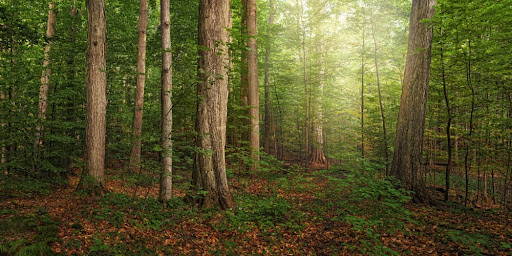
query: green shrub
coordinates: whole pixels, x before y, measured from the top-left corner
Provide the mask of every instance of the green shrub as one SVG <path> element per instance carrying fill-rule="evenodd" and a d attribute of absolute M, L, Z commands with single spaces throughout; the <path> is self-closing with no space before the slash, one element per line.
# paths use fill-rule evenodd
<path fill-rule="evenodd" d="M 35 213 L 23 216 L 17 215 L 0 221 L 0 255 L 13 255 L 18 256 L 31 255 L 29 256 L 40 255 L 45 256 L 58 255 L 51 251 L 50 244 L 59 240 L 57 236 L 58 233 L 59 223 L 52 219 L 48 214 L 45 209 L 40 209 Z M 7 240 L 6 237 L 12 237 L 14 236 L 20 239 L 14 240 Z"/>
<path fill-rule="evenodd" d="M 177 222 L 182 219 L 193 214 L 195 210 L 183 202 L 181 198 L 175 198 L 171 200 L 165 205 L 156 199 L 152 198 L 133 198 L 124 194 L 112 193 L 108 193 L 101 199 L 99 208 L 94 211 L 92 217 L 98 220 L 104 220 L 109 222 L 115 226 L 119 226 L 129 218 L 132 223 L 141 227 L 157 230 L 161 230 L 165 226 Z"/>
<path fill-rule="evenodd" d="M 405 228 L 405 223 L 413 221 L 409 210 L 405 208 L 405 203 L 411 200 L 409 192 L 398 188 L 392 179 L 388 179 L 380 178 L 378 174 L 378 165 L 365 165 L 366 170 L 360 171 L 342 171 L 335 168 L 327 171 L 319 172 L 319 175 L 325 176 L 329 181 L 330 187 L 327 192 L 322 192 L 317 195 L 327 202 L 327 207 L 336 212 L 335 220 L 342 221 L 351 224 L 354 230 L 359 232 L 365 235 L 366 239 L 359 242 L 363 245 L 356 248 L 364 254 L 381 255 L 395 255 L 396 253 L 382 244 L 380 237 L 380 233 L 394 233 Z"/>
<path fill-rule="evenodd" d="M 300 222 L 302 214 L 294 209 L 290 202 L 282 198 L 276 196 L 264 197 L 260 197 L 252 195 L 240 195 L 237 199 L 238 207 L 234 211 L 226 212 L 226 217 L 224 225 L 229 229 L 242 230 L 246 230 L 252 227 L 257 227 L 261 229 L 266 230 L 279 226 L 294 229 L 301 229 Z"/>

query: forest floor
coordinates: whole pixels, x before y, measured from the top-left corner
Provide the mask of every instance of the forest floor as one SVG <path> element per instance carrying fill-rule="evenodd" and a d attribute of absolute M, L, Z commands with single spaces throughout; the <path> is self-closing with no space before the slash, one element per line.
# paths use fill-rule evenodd
<path fill-rule="evenodd" d="M 75 193 L 78 176 L 71 176 L 67 185 L 56 189 L 39 187 L 47 192 L 42 195 L 28 192 L 39 188 L 18 186 L 1 181 L 0 212 L 0 255 L 91 255 L 512 255 L 512 214 L 498 209 L 476 210 L 452 203 L 434 206 L 410 203 L 408 197 L 389 183 L 366 175 L 333 169 L 304 171 L 299 168 L 290 167 L 260 173 L 256 175 L 242 174 L 230 174 L 230 179 L 237 205 L 232 211 L 200 210 L 183 201 L 187 177 L 177 181 L 175 192 L 176 198 L 165 207 L 156 200 L 157 187 L 144 185 L 133 181 L 133 177 L 118 170 L 109 170 L 107 186 L 110 192 L 101 197 L 92 198 Z M 18 188 L 10 192 L 8 188 Z"/>

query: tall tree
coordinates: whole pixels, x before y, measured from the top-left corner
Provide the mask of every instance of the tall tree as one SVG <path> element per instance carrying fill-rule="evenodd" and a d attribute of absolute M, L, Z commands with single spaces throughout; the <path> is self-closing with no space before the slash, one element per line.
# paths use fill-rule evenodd
<path fill-rule="evenodd" d="M 443 30 L 441 27 L 440 39 L 441 37 L 440 46 L 440 59 L 439 59 L 441 67 L 441 78 L 443 89 L 443 94 L 446 107 L 447 115 L 446 133 L 447 141 L 447 148 L 448 162 L 445 171 L 445 183 L 444 200 L 448 201 L 449 197 L 450 185 L 450 177 L 452 166 L 452 136 L 451 132 L 452 118 L 452 109 L 450 103 L 450 99 L 448 93 L 447 83 L 446 78 L 446 73 L 444 51 Z"/>
<path fill-rule="evenodd" d="M 365 89 L 365 68 L 366 36 L 366 31 L 365 10 L 363 6 L 362 9 L 362 34 L 361 57 L 361 83 L 360 98 L 361 102 L 360 109 L 360 114 L 361 136 L 361 154 L 362 158 L 365 158 L 365 136 L 364 132 L 365 122 L 364 114 L 365 106 L 365 99 L 364 95 Z"/>
<path fill-rule="evenodd" d="M 258 72 L 257 39 L 256 40 L 257 32 L 257 9 L 256 0 L 244 0 L 246 15 L 245 13 L 246 18 L 247 34 L 248 37 L 247 42 L 248 49 L 247 54 L 247 73 L 248 83 L 247 87 L 250 122 L 250 147 L 251 159 L 253 160 L 251 168 L 252 170 L 256 170 L 258 168 L 260 156 L 259 155 L 260 146 L 259 125 L 259 91 Z"/>
<path fill-rule="evenodd" d="M 325 84 L 325 68 L 324 59 L 320 56 L 320 66 L 319 83 L 318 92 L 314 94 L 312 105 L 312 115 L 314 116 L 312 120 L 312 143 L 309 158 L 309 165 L 314 168 L 325 168 L 327 165 L 327 159 L 324 152 L 324 134 L 323 123 L 324 119 L 323 106 L 323 95 Z M 323 53 L 320 54 L 323 56 Z"/>
<path fill-rule="evenodd" d="M 378 95 L 379 107 L 381 118 L 383 136 L 382 140 L 384 145 L 385 167 L 386 175 L 388 174 L 389 158 L 387 135 L 387 130 L 385 114 L 384 110 L 384 106 L 381 87 L 381 81 L 379 69 L 378 54 L 378 47 L 376 37 L 376 23 L 374 19 L 373 12 L 371 13 L 372 37 L 374 45 L 374 60 L 376 80 Z"/>
<path fill-rule="evenodd" d="M 161 126 L 162 168 L 160 188 L 160 192 L 159 196 L 161 201 L 166 201 L 172 198 L 172 99 L 172 63 L 170 17 L 170 0 L 161 0 L 161 38 L 162 50 L 161 93 Z"/>
<path fill-rule="evenodd" d="M 415 198 L 420 200 L 425 199 L 424 188 L 424 179 L 422 171 L 421 159 L 426 107 L 431 60 L 432 28 L 423 20 L 432 18 L 434 11 L 435 0 L 413 0 L 409 28 L 408 50 L 405 68 L 404 78 L 395 142 L 395 149 L 391 169 L 391 174 L 401 180 L 403 184 L 406 188 L 416 192 Z"/>
<path fill-rule="evenodd" d="M 46 120 L 46 115 L 48 107 L 48 95 L 51 72 L 50 61 L 50 53 L 52 44 L 52 40 L 55 34 L 56 30 L 56 16 L 55 7 L 56 7 L 54 2 L 50 2 L 49 5 L 46 36 L 47 42 L 44 48 L 43 70 L 40 81 L 41 82 L 39 90 L 39 97 L 38 118 L 42 121 Z M 39 124 L 36 128 L 36 139 L 35 143 L 37 147 L 43 144 L 42 137 L 43 124 Z"/>
<path fill-rule="evenodd" d="M 265 46 L 264 69 L 264 91 L 265 95 L 264 110 L 265 114 L 264 118 L 264 149 L 266 153 L 271 154 L 277 154 L 276 133 L 276 129 L 272 110 L 271 89 L 270 75 L 271 57 L 272 44 L 271 41 L 271 33 L 274 20 L 275 11 L 274 10 L 274 4 L 273 0 L 268 0 L 269 8 L 269 14 L 267 22 L 267 38 Z"/>
<path fill-rule="evenodd" d="M 228 74 L 229 60 L 227 43 L 229 39 L 228 31 L 230 11 L 230 0 L 200 0 L 199 37 L 200 54 L 199 63 L 199 82 L 197 86 L 197 95 L 198 99 L 196 128 L 197 136 L 197 144 L 199 151 L 196 158 L 196 168 L 193 182 L 198 192 L 205 191 L 199 205 L 208 208 L 218 205 L 223 209 L 231 208 L 234 204 L 228 185 L 226 173 L 225 153 L 226 137 L 228 91 Z"/>
<path fill-rule="evenodd" d="M 104 0 L 87 0 L 88 18 L 88 38 L 87 61 L 86 100 L 87 104 L 86 143 L 86 153 L 87 175 L 92 179 L 82 179 L 81 185 L 95 193 L 100 192 L 104 186 L 105 145 L 106 125 L 106 107 L 107 103 L 106 96 L 107 79 L 106 74 L 106 28 L 105 5 Z"/>
<path fill-rule="evenodd" d="M 137 67 L 137 78 L 135 100 L 135 104 L 132 135 L 132 146 L 130 158 L 130 170 L 134 172 L 140 169 L 141 161 L 141 141 L 143 117 L 144 97 L 144 91 L 146 75 L 146 54 L 147 34 L 148 18 L 149 14 L 148 9 L 148 0 L 140 0 L 140 9 L 138 25 L 138 44 Z"/>

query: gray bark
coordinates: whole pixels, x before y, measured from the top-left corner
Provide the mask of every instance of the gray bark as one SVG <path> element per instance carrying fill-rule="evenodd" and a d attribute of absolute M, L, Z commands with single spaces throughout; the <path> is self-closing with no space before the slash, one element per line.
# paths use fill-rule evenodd
<path fill-rule="evenodd" d="M 226 137 L 228 89 L 228 70 L 229 66 L 227 41 L 229 41 L 229 35 L 227 29 L 229 25 L 230 0 L 201 0 L 200 7 L 199 40 L 200 49 L 199 70 L 199 83 L 197 87 L 198 102 L 196 127 L 198 136 L 197 145 L 200 150 L 196 158 L 195 187 L 201 194 L 200 206 L 207 208 L 217 206 L 226 209 L 233 207 L 234 203 L 228 185 L 226 173 L 225 153 Z"/>
<path fill-rule="evenodd" d="M 161 40 L 163 52 L 162 57 L 161 91 L 161 127 L 162 160 L 162 170 L 160 186 L 160 200 L 164 201 L 172 199 L 172 63 L 170 17 L 170 0 L 161 0 L 161 27 L 162 31 Z"/>
<path fill-rule="evenodd" d="M 48 95 L 51 72 L 52 72 L 51 68 L 49 67 L 50 63 L 50 53 L 52 45 L 52 41 L 51 41 L 55 34 L 56 30 L 56 20 L 55 3 L 50 1 L 49 6 L 47 22 L 47 26 L 46 37 L 48 41 L 44 48 L 43 70 L 40 81 L 39 96 L 38 117 L 41 122 L 45 120 L 48 107 Z M 35 143 L 36 147 L 43 145 L 42 135 L 43 129 L 43 125 L 39 124 L 36 128 L 36 139 Z"/>
<path fill-rule="evenodd" d="M 406 62 L 400 107 L 395 140 L 395 149 L 391 169 L 391 174 L 401 180 L 405 188 L 416 192 L 415 198 L 421 200 L 425 199 L 424 187 L 425 185 L 423 171 L 421 163 L 425 117 L 431 58 L 432 28 L 422 20 L 432 18 L 434 11 L 435 0 L 413 0 L 412 5 L 412 10 L 410 18 L 408 52 Z"/>
<path fill-rule="evenodd" d="M 141 140 L 143 117 L 144 95 L 146 72 L 146 56 L 147 34 L 148 18 L 149 14 L 148 9 L 148 0 L 140 0 L 140 9 L 138 25 L 138 44 L 137 67 L 137 80 L 136 87 L 134 116 L 132 129 L 132 145 L 129 168 L 133 173 L 141 168 L 141 148 L 142 144 Z"/>

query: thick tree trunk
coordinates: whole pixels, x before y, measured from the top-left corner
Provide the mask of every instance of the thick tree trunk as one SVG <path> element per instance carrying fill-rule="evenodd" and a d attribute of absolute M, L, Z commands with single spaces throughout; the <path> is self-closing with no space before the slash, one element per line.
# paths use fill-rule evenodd
<path fill-rule="evenodd" d="M 163 52 L 162 55 L 161 92 L 161 137 L 162 153 L 161 157 L 162 165 L 162 170 L 160 184 L 160 192 L 159 199 L 165 201 L 172 199 L 172 99 L 172 63 L 170 17 L 170 0 L 161 0 L 161 40 Z"/>
<path fill-rule="evenodd" d="M 46 115 L 48 107 L 48 95 L 50 78 L 51 74 L 50 61 L 50 53 L 52 44 L 52 40 L 55 34 L 56 28 L 56 20 L 55 3 L 50 1 L 49 6 L 47 24 L 46 38 L 48 41 L 44 49 L 43 71 L 41 77 L 40 81 L 39 96 L 38 117 L 42 123 L 46 119 Z M 36 126 L 36 139 L 35 144 L 36 148 L 43 144 L 42 135 L 43 130 L 43 126 L 41 123 Z"/>
<path fill-rule="evenodd" d="M 265 48 L 264 71 L 265 97 L 265 103 L 264 107 L 265 115 L 265 125 L 264 130 L 265 134 L 264 149 L 267 154 L 277 155 L 277 149 L 275 148 L 276 142 L 276 130 L 272 107 L 271 92 L 270 76 L 271 54 L 271 29 L 273 25 L 274 21 L 274 11 L 273 0 L 269 0 L 269 14 L 267 24 L 268 29 L 267 34 L 267 40 Z"/>
<path fill-rule="evenodd" d="M 423 171 L 421 163 L 425 117 L 431 58 L 432 28 L 422 20 L 432 18 L 434 11 L 435 0 L 413 0 L 409 29 L 408 55 L 406 61 L 403 86 L 395 142 L 395 149 L 391 169 L 391 174 L 401 180 L 404 187 L 416 192 L 415 198 L 421 200 L 427 199 L 423 189 L 425 185 Z"/>
<path fill-rule="evenodd" d="M 87 0 L 88 18 L 88 39 L 87 62 L 87 80 L 86 89 L 87 111 L 86 138 L 86 153 L 87 175 L 82 180 L 81 184 L 83 188 L 95 193 L 100 192 L 104 187 L 105 142 L 106 128 L 106 104 L 107 106 L 106 93 L 107 80 L 106 73 L 106 29 L 105 6 L 104 0 Z"/>
<path fill-rule="evenodd" d="M 199 66 L 199 83 L 197 89 L 198 100 L 197 119 L 197 145 L 200 150 L 196 158 L 195 186 L 198 192 L 204 192 L 200 205 L 206 208 L 219 206 L 223 209 L 231 208 L 234 204 L 228 185 L 226 173 L 225 155 L 228 87 L 228 49 L 226 44 L 229 39 L 227 28 L 229 24 L 230 0 L 201 0 L 200 7 L 199 36 L 200 53 Z"/>
<path fill-rule="evenodd" d="M 245 4 L 247 32 L 248 39 L 247 43 L 248 47 L 247 56 L 247 71 L 248 85 L 247 89 L 248 95 L 248 100 L 250 123 L 250 153 L 252 161 L 251 170 L 253 171 L 257 169 L 259 165 L 260 156 L 259 155 L 260 146 L 259 125 L 259 93 L 257 47 L 257 42 L 256 38 L 257 34 L 257 13 L 256 0 L 244 0 Z"/>
<path fill-rule="evenodd" d="M 137 79 L 135 100 L 135 104 L 132 135 L 132 146 L 130 158 L 130 169 L 133 173 L 141 168 L 141 141 L 143 117 L 144 96 L 144 92 L 146 73 L 146 51 L 147 37 L 148 15 L 148 0 L 140 0 L 140 9 L 138 25 L 138 45 L 137 68 Z"/>

